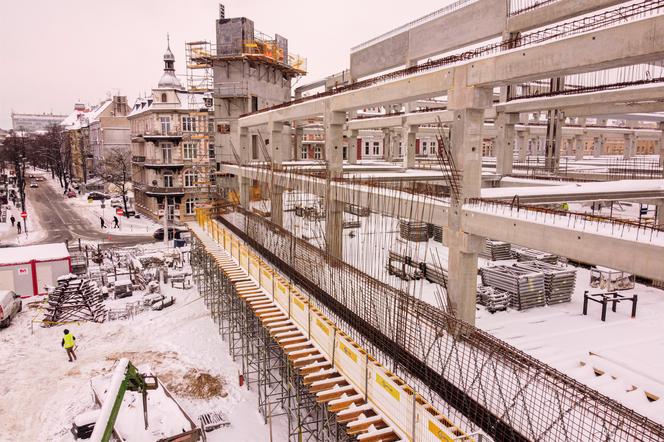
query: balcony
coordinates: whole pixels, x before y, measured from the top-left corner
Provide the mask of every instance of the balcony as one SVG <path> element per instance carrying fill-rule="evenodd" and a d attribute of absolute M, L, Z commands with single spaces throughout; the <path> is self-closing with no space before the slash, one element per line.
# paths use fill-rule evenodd
<path fill-rule="evenodd" d="M 249 93 L 248 81 L 238 81 L 236 82 L 229 82 L 217 83 L 215 86 L 215 96 L 220 98 L 243 97 L 247 97 Z"/>
<path fill-rule="evenodd" d="M 133 157 L 132 155 L 132 162 L 135 163 L 144 163 L 146 159 L 146 157 L 144 156 L 138 156 L 134 155 Z"/>
<path fill-rule="evenodd" d="M 172 141 L 178 143 L 182 139 L 184 134 L 180 127 L 176 126 L 167 131 L 155 130 L 148 130 L 141 133 L 132 135 L 132 141 L 140 143 L 142 142 L 167 141 Z"/>
<path fill-rule="evenodd" d="M 145 158 L 143 165 L 147 168 L 157 169 L 162 168 L 183 168 L 185 165 L 185 160 L 183 160 L 181 156 L 172 156 L 171 158 L 165 159 L 162 157 L 155 157 Z"/>
<path fill-rule="evenodd" d="M 142 187 L 144 192 L 147 196 L 183 196 L 185 192 L 183 187 L 175 187 L 153 186 L 146 186 Z"/>

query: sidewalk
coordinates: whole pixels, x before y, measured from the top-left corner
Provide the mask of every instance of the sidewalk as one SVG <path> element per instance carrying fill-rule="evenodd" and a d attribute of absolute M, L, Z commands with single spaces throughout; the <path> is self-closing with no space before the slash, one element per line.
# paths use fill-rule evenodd
<path fill-rule="evenodd" d="M 17 232 L 16 224 L 12 227 L 10 220 L 12 214 L 18 223 L 19 220 L 24 228 L 25 222 L 20 216 L 21 212 L 20 207 L 16 207 L 10 202 L 7 207 L 7 212 L 6 223 L 0 223 L 0 245 L 8 244 L 15 245 L 25 245 L 34 243 L 43 239 L 46 237 L 46 233 L 41 227 L 39 219 L 39 215 L 32 204 L 26 194 L 26 208 L 29 215 L 27 221 L 28 233 L 23 229 L 20 235 Z"/>

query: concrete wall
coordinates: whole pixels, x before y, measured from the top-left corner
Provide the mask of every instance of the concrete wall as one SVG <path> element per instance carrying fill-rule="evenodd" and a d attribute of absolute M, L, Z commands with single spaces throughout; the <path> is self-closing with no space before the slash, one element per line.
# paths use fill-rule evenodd
<path fill-rule="evenodd" d="M 501 35 L 505 26 L 507 11 L 507 2 L 503 0 L 481 0 L 445 15 L 441 16 L 350 54 L 350 71 L 353 78 L 358 78 L 404 65 L 410 61 L 420 60 L 496 37 Z"/>

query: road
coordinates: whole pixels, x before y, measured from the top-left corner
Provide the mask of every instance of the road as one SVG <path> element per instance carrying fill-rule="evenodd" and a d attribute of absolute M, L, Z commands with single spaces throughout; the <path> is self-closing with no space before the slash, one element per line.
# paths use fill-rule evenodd
<path fill-rule="evenodd" d="M 47 236 L 40 243 L 48 243 L 70 241 L 77 241 L 80 237 L 81 241 L 102 241 L 106 244 L 111 244 L 115 246 L 129 246 L 154 241 L 151 235 L 110 235 L 97 231 L 91 224 L 89 220 L 79 215 L 74 208 L 65 203 L 63 195 L 45 182 L 40 182 L 38 188 L 32 188 L 26 187 L 26 193 L 38 215 L 43 230 L 47 232 Z M 28 228 L 30 228 L 29 220 L 28 218 Z"/>

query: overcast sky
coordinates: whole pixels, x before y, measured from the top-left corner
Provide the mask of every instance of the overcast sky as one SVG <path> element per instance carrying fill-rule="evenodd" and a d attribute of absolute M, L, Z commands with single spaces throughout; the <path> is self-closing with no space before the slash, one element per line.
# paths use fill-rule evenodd
<path fill-rule="evenodd" d="M 171 47 L 175 53 L 177 74 L 184 75 L 184 42 L 202 39 L 214 40 L 214 21 L 218 15 L 218 1 L 208 0 L 0 0 L 0 128 L 11 128 L 10 111 L 70 113 L 76 101 L 94 105 L 113 91 L 129 96 L 130 104 L 140 93 L 149 92 L 160 79 L 167 32 L 171 34 Z M 289 50 L 307 58 L 309 74 L 301 80 L 301 84 L 341 71 L 349 66 L 349 48 L 391 29 L 442 7 L 451 0 L 416 0 L 407 2 L 392 0 L 225 0 L 226 17 L 245 16 L 254 20 L 256 29 L 268 34 L 279 33 L 289 39 Z"/>

